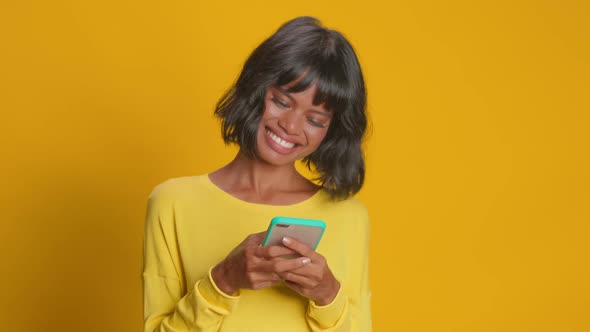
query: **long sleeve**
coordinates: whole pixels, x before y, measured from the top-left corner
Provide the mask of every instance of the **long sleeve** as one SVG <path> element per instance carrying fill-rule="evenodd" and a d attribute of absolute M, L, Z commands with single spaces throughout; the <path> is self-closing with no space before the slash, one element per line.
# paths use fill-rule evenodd
<path fill-rule="evenodd" d="M 318 306 L 313 301 L 309 301 L 306 318 L 311 331 L 316 332 L 369 332 L 372 330 L 371 309 L 371 294 L 369 282 L 369 246 L 370 234 L 369 229 L 368 216 L 365 209 L 363 216 L 358 224 L 358 228 L 354 234 L 350 234 L 351 238 L 355 236 L 359 239 L 357 249 L 358 255 L 358 282 L 360 287 L 358 292 L 352 292 L 349 298 L 342 285 L 334 300 L 329 304 L 325 306 Z"/>
<path fill-rule="evenodd" d="M 342 287 L 342 286 L 334 299 L 331 303 L 324 306 L 318 306 L 313 301 L 309 301 L 306 317 L 311 331 L 316 332 L 347 332 L 351 331 L 351 313 L 349 309 L 348 300 Z"/>
<path fill-rule="evenodd" d="M 220 291 L 213 282 L 210 273 L 188 287 L 184 283 L 183 272 L 176 237 L 174 217 L 174 200 L 165 192 L 159 192 L 157 187 L 150 196 L 147 207 L 144 250 L 144 268 L 143 275 L 144 297 L 144 332 L 218 331 L 222 325 L 224 317 L 231 314 L 238 302 L 240 296 L 229 296 Z"/>

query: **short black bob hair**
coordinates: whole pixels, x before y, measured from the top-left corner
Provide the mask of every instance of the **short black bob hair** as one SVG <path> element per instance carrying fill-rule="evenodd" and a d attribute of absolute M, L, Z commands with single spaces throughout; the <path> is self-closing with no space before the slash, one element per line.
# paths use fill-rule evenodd
<path fill-rule="evenodd" d="M 315 84 L 317 88 L 313 101 L 315 105 L 324 104 L 325 108 L 334 112 L 327 134 L 318 149 L 303 159 L 310 171 L 314 167 L 319 176 L 316 180 L 330 195 L 333 199 L 344 199 L 358 192 L 363 185 L 365 174 L 365 166 L 362 148 L 362 140 L 367 127 L 366 104 L 366 90 L 359 62 L 352 46 L 341 33 L 323 27 L 320 21 L 312 17 L 298 17 L 284 24 L 271 36 L 255 49 L 246 61 L 235 85 L 228 90 L 216 104 L 215 115 L 222 120 L 222 135 L 226 144 L 236 143 L 245 154 L 253 159 L 256 155 L 256 142 L 259 125 L 264 109 L 264 101 L 267 89 L 271 86 L 284 87 L 290 83 L 295 83 L 286 90 L 290 92 L 301 92 Z"/>

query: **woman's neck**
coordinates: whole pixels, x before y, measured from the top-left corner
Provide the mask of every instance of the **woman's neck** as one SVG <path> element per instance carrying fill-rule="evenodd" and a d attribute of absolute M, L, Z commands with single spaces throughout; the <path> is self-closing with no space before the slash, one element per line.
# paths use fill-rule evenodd
<path fill-rule="evenodd" d="M 319 188 L 300 175 L 293 164 L 281 166 L 272 165 L 260 160 L 256 158 L 249 158 L 240 151 L 235 158 L 230 163 L 218 170 L 210 174 L 211 181 L 225 191 L 237 197 L 247 201 L 272 204 L 276 203 L 283 204 L 299 201 L 314 194 Z"/>

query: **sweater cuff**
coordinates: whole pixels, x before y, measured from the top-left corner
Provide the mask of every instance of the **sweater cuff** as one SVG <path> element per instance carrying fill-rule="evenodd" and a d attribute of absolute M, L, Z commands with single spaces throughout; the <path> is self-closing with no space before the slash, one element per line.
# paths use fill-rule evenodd
<path fill-rule="evenodd" d="M 232 312 L 238 303 L 240 297 L 239 290 L 236 296 L 227 295 L 222 291 L 220 290 L 213 280 L 211 272 L 213 268 L 210 268 L 207 277 L 199 280 L 194 287 L 209 304 L 223 310 L 226 315 Z"/>
<path fill-rule="evenodd" d="M 346 307 L 347 299 L 344 291 L 342 285 L 341 285 L 339 290 L 336 296 L 332 302 L 326 305 L 322 306 L 318 305 L 313 301 L 309 301 L 308 310 L 308 314 L 309 318 L 313 319 L 322 329 L 330 328 L 336 326 L 340 322 Z"/>

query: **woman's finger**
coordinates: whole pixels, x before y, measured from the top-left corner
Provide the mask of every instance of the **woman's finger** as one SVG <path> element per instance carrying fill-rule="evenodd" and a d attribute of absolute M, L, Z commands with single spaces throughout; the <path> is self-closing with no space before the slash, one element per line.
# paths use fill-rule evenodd
<path fill-rule="evenodd" d="M 249 235 L 247 239 L 248 243 L 255 245 L 261 245 L 266 235 L 267 231 L 262 231 L 264 232 L 254 233 Z"/>
<path fill-rule="evenodd" d="M 318 286 L 319 282 L 318 280 L 301 275 L 288 271 L 286 272 L 280 273 L 279 275 L 283 280 L 291 282 L 296 284 L 303 288 L 314 288 Z"/>
<path fill-rule="evenodd" d="M 252 272 L 247 275 L 248 281 L 250 288 L 255 289 L 260 289 L 277 283 L 281 281 L 282 279 L 280 276 L 274 273 L 264 272 Z"/>
<path fill-rule="evenodd" d="M 301 295 L 304 295 L 304 291 L 303 287 L 296 283 L 291 281 L 285 280 L 284 283 L 288 287 L 296 292 Z"/>
<path fill-rule="evenodd" d="M 269 246 L 267 247 L 257 246 L 255 251 L 255 255 L 262 258 L 269 260 L 279 257 L 289 255 L 296 254 L 293 250 L 283 246 Z"/>
<path fill-rule="evenodd" d="M 297 257 L 299 258 L 287 259 L 279 259 L 262 261 L 257 263 L 257 267 L 262 271 L 277 273 L 277 274 L 283 272 L 297 269 L 309 264 L 312 261 L 307 257 Z"/>
<path fill-rule="evenodd" d="M 283 245 L 287 246 L 286 247 L 291 249 L 297 253 L 303 256 L 309 257 L 313 259 L 316 255 L 316 253 L 313 249 L 306 245 L 292 238 L 288 237 L 284 237 L 282 241 Z"/>

